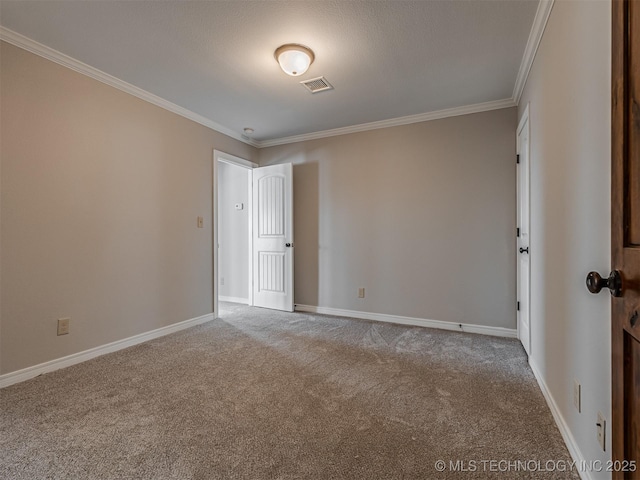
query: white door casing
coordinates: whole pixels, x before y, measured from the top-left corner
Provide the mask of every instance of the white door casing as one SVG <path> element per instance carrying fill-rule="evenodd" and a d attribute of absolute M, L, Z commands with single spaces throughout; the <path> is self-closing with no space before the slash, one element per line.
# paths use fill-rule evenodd
<path fill-rule="evenodd" d="M 518 230 L 516 250 L 517 262 L 517 299 L 518 303 L 517 316 L 517 326 L 518 336 L 527 354 L 530 355 L 531 345 L 530 298 L 530 191 L 529 132 L 529 109 L 527 105 L 518 126 L 517 133 L 517 152 L 518 156 L 517 171 L 517 226 Z"/>
<path fill-rule="evenodd" d="M 219 312 L 219 255 L 218 194 L 219 193 L 218 182 L 219 178 L 218 171 L 219 162 L 227 163 L 244 168 L 249 172 L 258 167 L 257 164 L 241 158 L 217 150 L 213 150 L 213 176 L 212 180 L 213 186 L 212 198 L 213 202 L 212 205 L 213 217 L 212 219 L 213 231 L 213 308 L 214 315 L 217 319 Z M 249 233 L 249 250 L 247 253 L 249 260 L 248 264 L 249 270 L 248 274 L 249 282 L 249 305 L 253 305 L 252 292 L 253 267 L 252 260 L 252 254 L 253 250 L 252 245 L 253 236 L 251 231 L 253 226 L 252 217 L 252 175 L 248 175 L 248 187 Z"/>
<path fill-rule="evenodd" d="M 293 208 L 292 163 L 257 168 L 253 170 L 253 298 L 255 306 L 287 311 L 293 311 Z"/>

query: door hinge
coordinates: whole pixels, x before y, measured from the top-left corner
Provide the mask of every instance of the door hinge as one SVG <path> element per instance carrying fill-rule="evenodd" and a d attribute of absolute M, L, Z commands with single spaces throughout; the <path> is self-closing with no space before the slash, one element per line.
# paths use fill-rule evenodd
<path fill-rule="evenodd" d="M 521 155 L 517 154 L 517 162 L 515 163 L 519 164 L 520 162 L 520 156 Z"/>
<path fill-rule="evenodd" d="M 520 303 L 518 300 L 517 305 L 517 311 L 520 311 Z"/>
<path fill-rule="evenodd" d="M 518 226 L 517 231 L 517 237 L 520 237 L 520 229 Z"/>

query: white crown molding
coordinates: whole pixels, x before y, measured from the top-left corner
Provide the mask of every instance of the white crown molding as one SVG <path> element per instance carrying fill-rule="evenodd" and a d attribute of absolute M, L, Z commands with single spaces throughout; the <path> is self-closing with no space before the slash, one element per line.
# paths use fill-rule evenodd
<path fill-rule="evenodd" d="M 0 40 L 4 41 L 113 87 L 155 105 L 184 117 L 220 133 L 257 148 L 263 148 L 336 136 L 416 123 L 506 108 L 517 106 L 550 13 L 554 0 L 541 0 L 539 5 L 520 68 L 512 98 L 505 99 L 446 109 L 333 129 L 286 137 L 264 140 L 256 140 L 243 135 L 198 114 L 117 78 L 5 27 L 0 26 Z"/>
<path fill-rule="evenodd" d="M 4 27 L 0 26 L 0 40 L 4 41 L 94 79 L 176 114 L 186 118 L 249 145 L 256 146 L 254 141 L 198 114 L 124 81 L 31 39 Z"/>
<path fill-rule="evenodd" d="M 408 116 L 350 126 L 304 134 L 268 140 L 256 141 L 256 147 L 262 148 L 330 137 L 373 130 L 422 122 L 433 120 L 494 110 L 513 107 L 517 104 L 510 98 L 500 100 L 458 107 Z"/>
<path fill-rule="evenodd" d="M 479 334 L 511 338 L 517 338 L 517 331 L 514 329 L 451 322 L 385 314 L 375 313 L 306 305 L 296 304 L 295 311 L 305 312 L 368 320 L 390 323 L 423 327 L 469 333 Z"/>
<path fill-rule="evenodd" d="M 173 333 L 210 321 L 214 319 L 214 313 L 201 316 L 150 331 L 87 350 L 16 371 L 0 375 L 0 388 L 2 388 L 25 381 L 37 376 L 84 362 L 91 359 L 126 348 Z"/>
<path fill-rule="evenodd" d="M 515 84 L 512 98 L 515 103 L 519 104 L 522 93 L 532 66 L 552 9 L 554 4 L 554 0 L 540 0 L 526 46 L 518 73 Z"/>

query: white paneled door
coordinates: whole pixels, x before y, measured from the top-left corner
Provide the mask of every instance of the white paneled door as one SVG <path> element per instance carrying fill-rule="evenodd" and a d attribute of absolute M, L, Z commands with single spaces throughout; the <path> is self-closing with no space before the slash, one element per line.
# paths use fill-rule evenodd
<path fill-rule="evenodd" d="M 253 294 L 255 306 L 287 311 L 293 311 L 293 211 L 292 164 L 289 163 L 253 169 Z"/>
<path fill-rule="evenodd" d="M 530 215 L 529 176 L 529 116 L 527 107 L 518 127 L 517 136 L 518 159 L 517 168 L 517 280 L 517 324 L 518 336 L 527 354 L 530 355 L 531 343 L 530 300 L 530 242 L 529 219 Z"/>

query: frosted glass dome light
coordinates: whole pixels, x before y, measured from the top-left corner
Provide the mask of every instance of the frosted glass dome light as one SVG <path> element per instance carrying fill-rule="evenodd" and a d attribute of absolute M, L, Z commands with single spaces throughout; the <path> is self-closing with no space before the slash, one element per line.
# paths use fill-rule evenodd
<path fill-rule="evenodd" d="M 307 47 L 297 44 L 287 44 L 281 46 L 276 50 L 274 55 L 280 66 L 285 73 L 291 76 L 298 76 L 304 74 L 315 59 L 314 53 Z"/>

